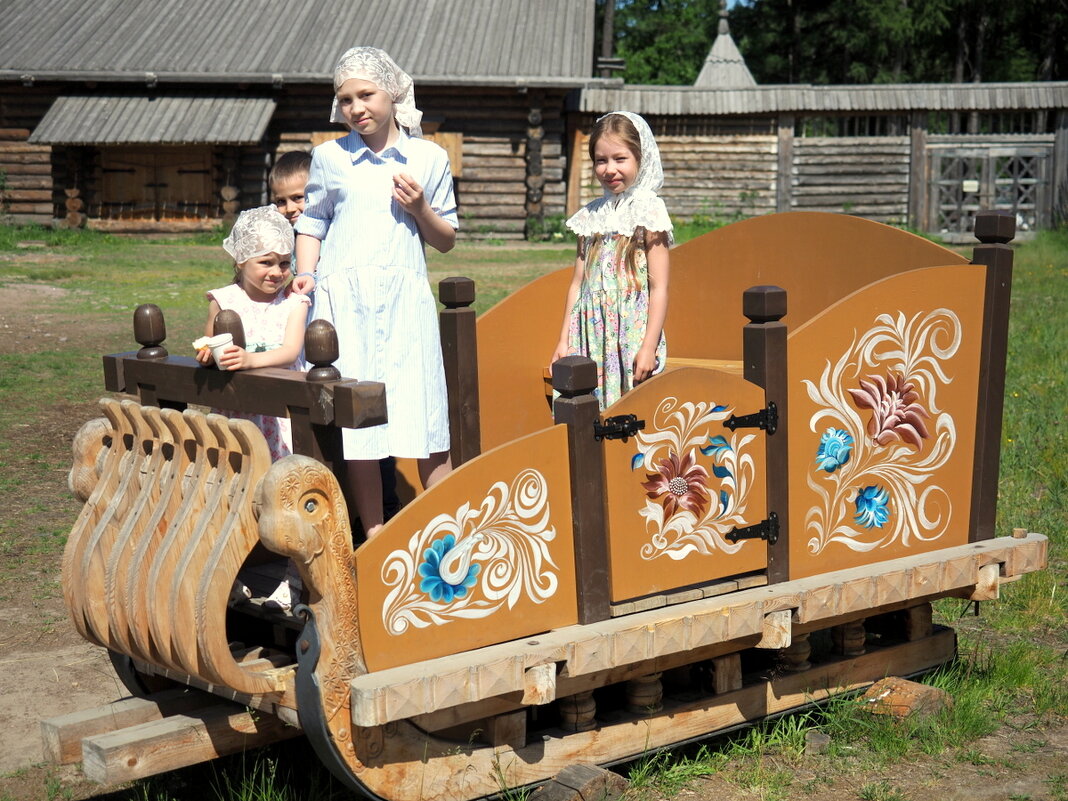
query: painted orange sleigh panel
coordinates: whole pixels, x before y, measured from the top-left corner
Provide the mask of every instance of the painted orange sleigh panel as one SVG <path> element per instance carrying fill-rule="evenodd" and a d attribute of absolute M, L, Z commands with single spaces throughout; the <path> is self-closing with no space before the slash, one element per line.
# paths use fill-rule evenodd
<path fill-rule="evenodd" d="M 739 377 L 708 369 L 692 367 L 669 371 L 637 387 L 604 412 L 606 416 L 634 414 L 646 423 L 644 429 L 626 440 L 604 440 L 612 602 L 617 602 L 767 568 L 767 547 L 762 540 L 729 541 L 725 536 L 734 528 L 757 524 L 766 517 L 765 434 L 757 429 L 730 430 L 723 425 L 728 418 L 753 413 L 764 407 L 763 389 Z"/>
<path fill-rule="evenodd" d="M 792 333 L 788 340 L 789 368 L 790 579 L 927 552 L 968 542 L 983 312 L 985 267 L 965 265 L 921 269 L 886 278 L 850 295 Z"/>
<path fill-rule="evenodd" d="M 369 672 L 469 650 L 577 623 L 577 610 L 567 432 L 566 426 L 553 426 L 490 451 L 465 464 L 403 509 L 376 537 L 359 548 L 356 559 L 360 636 Z"/>

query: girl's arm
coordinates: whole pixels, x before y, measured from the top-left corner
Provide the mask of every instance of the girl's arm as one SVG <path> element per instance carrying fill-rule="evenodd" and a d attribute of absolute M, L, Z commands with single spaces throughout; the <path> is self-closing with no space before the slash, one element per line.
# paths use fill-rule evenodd
<path fill-rule="evenodd" d="M 394 177 L 393 196 L 404 210 L 414 217 L 420 233 L 426 243 L 443 253 L 448 252 L 455 245 L 456 231 L 449 222 L 435 212 L 427 200 L 422 186 L 408 173 L 400 173 Z"/>
<path fill-rule="evenodd" d="M 217 301 L 211 298 L 209 305 L 209 314 L 205 326 L 204 335 L 210 337 L 214 335 L 214 321 L 221 309 Z M 209 364 L 213 363 L 213 357 L 210 348 L 203 348 L 196 351 L 195 357 L 198 362 L 202 364 Z"/>
<path fill-rule="evenodd" d="M 221 368 L 229 370 L 237 370 L 270 367 L 285 367 L 291 365 L 298 357 L 303 347 L 308 306 L 301 302 L 293 302 L 288 316 L 282 345 L 278 348 L 262 352 L 252 353 L 238 347 L 228 348 L 221 359 Z"/>
<path fill-rule="evenodd" d="M 296 274 L 290 286 L 292 291 L 297 294 L 307 295 L 314 289 L 316 281 L 315 270 L 319 260 L 321 248 L 321 240 L 309 234 L 297 233 L 295 247 Z"/>
<path fill-rule="evenodd" d="M 669 262 L 668 238 L 666 232 L 646 232 L 646 248 L 649 282 L 649 293 L 648 316 L 644 338 L 635 357 L 634 372 L 634 382 L 638 383 L 650 377 L 656 368 L 656 351 L 666 318 L 668 302 Z"/>
<path fill-rule="evenodd" d="M 579 238 L 574 269 L 571 282 L 566 296 L 564 314 L 559 339 L 551 359 L 551 363 L 568 355 L 571 314 L 577 300 L 584 274 L 584 263 L 585 251 L 583 237 Z"/>

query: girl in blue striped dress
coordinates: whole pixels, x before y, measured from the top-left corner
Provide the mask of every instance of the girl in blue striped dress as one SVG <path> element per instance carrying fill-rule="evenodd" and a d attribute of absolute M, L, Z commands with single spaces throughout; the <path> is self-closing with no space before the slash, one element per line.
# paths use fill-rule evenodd
<path fill-rule="evenodd" d="M 350 493 L 368 538 L 376 534 L 383 521 L 381 478 L 377 461 L 388 456 L 418 458 L 420 477 L 425 487 L 433 485 L 451 469 L 447 399 L 435 301 L 427 279 L 424 241 L 444 253 L 453 248 L 458 224 L 451 172 L 445 150 L 420 137 L 421 112 L 415 108 L 412 80 L 382 50 L 359 46 L 343 54 L 334 73 L 335 100 L 330 121 L 347 123 L 350 134 L 315 147 L 306 192 L 306 209 L 295 225 L 297 274 L 292 285 L 297 292 L 314 292 L 312 318 L 329 320 L 337 330 L 341 353 L 336 365 L 345 377 L 382 382 L 386 385 L 388 424 L 343 432 L 344 455 L 349 464 Z"/>

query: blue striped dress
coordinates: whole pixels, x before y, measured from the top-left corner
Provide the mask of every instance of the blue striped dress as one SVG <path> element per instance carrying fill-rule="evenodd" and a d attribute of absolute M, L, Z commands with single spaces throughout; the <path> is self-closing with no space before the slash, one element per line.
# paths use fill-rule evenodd
<path fill-rule="evenodd" d="M 322 240 L 311 318 L 329 320 L 337 330 L 341 355 L 336 365 L 345 378 L 383 382 L 386 386 L 388 424 L 343 432 L 345 458 L 374 460 L 390 456 L 420 458 L 449 449 L 448 409 L 435 297 L 429 287 L 423 241 L 415 221 L 392 197 L 393 175 L 407 172 L 423 187 L 428 204 L 456 229 L 458 224 L 452 179 L 446 152 L 430 141 L 409 137 L 402 129 L 396 143 L 375 155 L 356 132 L 315 147 L 306 191 L 307 205 L 294 230 Z M 310 272 L 315 265 L 299 264 L 297 272 Z"/>

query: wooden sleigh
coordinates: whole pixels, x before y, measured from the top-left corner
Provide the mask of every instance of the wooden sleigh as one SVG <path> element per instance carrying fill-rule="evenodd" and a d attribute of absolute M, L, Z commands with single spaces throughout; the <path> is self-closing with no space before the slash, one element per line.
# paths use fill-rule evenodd
<path fill-rule="evenodd" d="M 108 649 L 127 686 L 143 696 L 162 678 L 203 691 L 192 696 L 175 691 L 45 723 L 47 751 L 103 782 L 126 780 L 254 744 L 304 733 L 326 766 L 353 790 L 394 801 L 475 798 L 545 780 L 572 762 L 610 764 L 787 710 L 893 675 L 922 673 L 955 657 L 955 633 L 931 624 L 931 601 L 942 597 L 995 600 L 1000 585 L 1046 565 L 1046 537 L 1024 530 L 993 536 L 1014 224 L 1010 217 L 981 213 L 972 261 L 909 233 L 847 216 L 795 213 L 748 219 L 673 250 L 667 369 L 601 414 L 593 395 L 594 363 L 574 356 L 556 364 L 548 398 L 543 376 L 570 270 L 545 275 L 474 321 L 472 282 L 448 278 L 442 285 L 442 332 L 452 415 L 454 473 L 410 501 L 374 539 L 353 549 L 348 508 L 339 485 L 339 428 L 382 422 L 386 387 L 337 376 L 332 330 L 308 330 L 309 374 L 273 370 L 221 373 L 166 353 L 159 309 L 143 306 L 134 317 L 140 351 L 105 357 L 106 387 L 139 400 L 102 400 L 105 419 L 86 424 L 76 440 L 72 487 L 86 502 L 63 556 L 63 584 L 72 619 L 82 636 Z M 295 561 L 304 585 L 303 604 L 290 615 L 227 600 L 237 573 L 283 556 Z M 292 417 L 296 455 L 272 464 L 253 424 L 190 410 L 188 403 Z M 208 705 L 206 692 L 244 705 L 229 709 Z"/>

